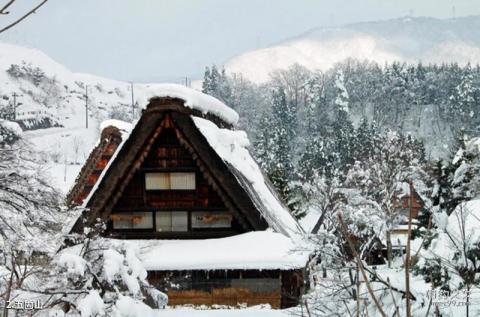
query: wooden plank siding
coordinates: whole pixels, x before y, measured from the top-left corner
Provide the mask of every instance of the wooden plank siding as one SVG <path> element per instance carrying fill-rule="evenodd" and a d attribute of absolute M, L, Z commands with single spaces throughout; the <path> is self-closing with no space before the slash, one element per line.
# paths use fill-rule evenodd
<path fill-rule="evenodd" d="M 185 305 L 221 305 L 236 306 L 243 303 L 249 306 L 264 304 L 269 304 L 274 308 L 286 308 L 298 305 L 299 299 L 306 289 L 305 276 L 305 271 L 300 269 L 292 270 L 252 270 L 220 270 L 166 271 L 149 271 L 148 280 L 154 286 L 168 294 L 170 306 Z"/>
<path fill-rule="evenodd" d="M 213 289 L 211 292 L 194 290 L 185 290 L 181 291 L 169 290 L 167 293 L 169 299 L 168 304 L 170 306 L 184 305 L 188 304 L 197 306 L 204 305 L 210 306 L 215 304 L 220 305 L 236 306 L 240 304 L 246 304 L 247 306 L 251 306 L 263 304 L 270 304 L 272 308 L 277 309 L 281 308 L 281 294 L 280 290 L 272 292 L 264 292 L 260 293 L 254 292 L 246 288 L 222 288 L 220 289 Z"/>

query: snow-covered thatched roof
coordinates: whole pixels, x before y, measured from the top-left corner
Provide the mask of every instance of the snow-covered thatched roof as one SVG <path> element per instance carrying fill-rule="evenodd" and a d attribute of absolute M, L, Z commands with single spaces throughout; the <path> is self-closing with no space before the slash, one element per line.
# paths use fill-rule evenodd
<path fill-rule="evenodd" d="M 281 201 L 277 195 L 274 188 L 265 176 L 249 152 L 248 147 L 250 144 L 247 136 L 244 131 L 235 131 L 220 128 L 211 121 L 192 116 L 193 121 L 210 145 L 227 165 L 231 172 L 247 191 L 252 200 L 272 228 L 278 232 L 282 232 L 288 235 L 294 234 L 302 231 L 301 227 Z"/>
<path fill-rule="evenodd" d="M 203 114 L 210 114 L 216 116 L 231 125 L 236 125 L 240 116 L 232 109 L 216 98 L 191 88 L 176 84 L 156 84 L 151 86 L 151 90 L 146 95 L 148 99 L 166 97 L 183 99 L 185 107 L 197 110 Z"/>
<path fill-rule="evenodd" d="M 186 136 L 193 152 L 200 157 L 209 170 L 217 174 L 216 178 L 222 180 L 222 186 L 227 189 L 229 198 L 246 213 L 250 220 L 257 222 L 261 219 L 277 232 L 291 237 L 303 232 L 302 228 L 281 201 L 272 186 L 248 151 L 249 142 L 245 131 L 234 130 L 234 125 L 238 119 L 237 113 L 217 99 L 192 89 L 177 85 L 164 85 L 165 90 L 160 89 L 157 96 L 153 96 L 143 113 L 131 132 L 126 134 L 84 202 L 83 206 L 91 209 L 108 210 L 105 206 L 113 201 L 110 197 L 114 195 L 115 188 L 121 188 L 121 183 L 126 181 L 127 177 L 121 176 L 127 172 L 131 175 L 139 165 L 138 161 L 134 166 L 133 162 L 139 148 L 159 125 L 166 112 L 170 112 Z M 95 199 L 98 190 L 103 190 L 102 194 Z"/>

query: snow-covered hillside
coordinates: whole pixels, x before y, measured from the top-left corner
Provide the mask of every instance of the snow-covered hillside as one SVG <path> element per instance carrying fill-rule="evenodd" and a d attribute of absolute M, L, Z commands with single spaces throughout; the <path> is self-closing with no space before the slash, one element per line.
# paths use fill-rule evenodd
<path fill-rule="evenodd" d="M 26 137 L 36 149 L 45 153 L 45 158 L 49 165 L 50 173 L 57 187 L 64 192 L 68 191 L 77 174 L 98 138 L 100 123 L 106 119 L 113 118 L 131 121 L 139 116 L 140 108 L 146 105 L 148 99 L 160 90 L 165 92 L 165 86 L 156 84 L 133 84 L 135 107 L 132 107 L 131 83 L 117 81 L 86 74 L 73 73 L 37 49 L 26 48 L 0 42 L 0 114 L 8 116 L 12 120 L 13 106 L 17 105 L 15 119 L 23 125 Z M 88 129 L 86 125 L 86 90 L 88 94 Z"/>
<path fill-rule="evenodd" d="M 281 42 L 272 46 L 244 53 L 232 59 L 226 63 L 227 71 L 233 73 L 241 73 L 248 79 L 255 82 L 264 82 L 268 80 L 269 73 L 277 69 L 285 69 L 295 63 L 300 64 L 312 70 L 317 69 L 326 70 L 336 63 L 348 58 L 373 60 L 382 64 L 396 60 L 411 62 L 421 61 L 427 63 L 457 62 L 462 64 L 467 62 L 480 63 L 480 16 L 472 16 L 454 19 L 416 18 L 404 18 L 372 22 L 357 23 L 338 27 L 316 28 L 298 36 Z"/>

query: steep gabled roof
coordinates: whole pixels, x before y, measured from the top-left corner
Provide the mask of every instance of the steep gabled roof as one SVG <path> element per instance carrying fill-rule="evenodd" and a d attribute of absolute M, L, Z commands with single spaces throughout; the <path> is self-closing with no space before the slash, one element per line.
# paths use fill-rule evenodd
<path fill-rule="evenodd" d="M 290 213 L 286 206 L 281 201 L 271 183 L 261 170 L 249 152 L 247 148 L 250 144 L 247 136 L 244 131 L 237 131 L 218 127 L 215 123 L 198 117 L 192 116 L 193 121 L 212 148 L 227 166 L 230 171 L 241 185 L 257 209 L 275 231 L 290 235 L 304 231 L 299 224 Z"/>
<path fill-rule="evenodd" d="M 80 171 L 74 183 L 67 196 L 66 200 L 68 204 L 81 205 L 96 183 L 103 170 L 107 165 L 111 158 L 115 153 L 119 145 L 125 137 L 125 134 L 131 130 L 131 124 L 118 120 L 106 120 L 100 125 L 101 135 L 99 140 L 91 152 L 84 165 Z"/>
<path fill-rule="evenodd" d="M 237 117 L 235 112 L 216 99 L 196 91 L 194 93 L 189 91 L 185 99 L 190 98 L 190 105 L 186 106 L 186 101 L 178 97 L 187 89 L 182 87 L 181 91 L 176 91 L 174 98 L 165 96 L 152 98 L 131 133 L 124 138 L 102 172 L 88 196 L 83 202 L 83 206 L 92 211 L 84 213 L 86 219 L 92 223 L 96 217 L 106 218 L 136 170 L 139 168 L 149 151 L 156 137 L 161 133 L 162 123 L 167 116 L 181 129 L 181 140 L 198 162 L 201 170 L 208 170 L 213 185 L 221 189 L 223 197 L 231 208 L 239 210 L 256 231 L 265 228 L 264 222 L 276 231 L 291 236 L 301 233 L 302 229 L 286 207 L 282 203 L 254 160 L 247 150 L 249 143 L 245 132 L 232 130 Z M 215 107 L 195 104 L 191 102 L 208 102 L 215 99 Z M 78 221 L 74 228 L 81 229 L 82 222 Z M 191 95 L 197 96 L 193 101 Z M 210 107 L 216 111 L 209 112 Z"/>

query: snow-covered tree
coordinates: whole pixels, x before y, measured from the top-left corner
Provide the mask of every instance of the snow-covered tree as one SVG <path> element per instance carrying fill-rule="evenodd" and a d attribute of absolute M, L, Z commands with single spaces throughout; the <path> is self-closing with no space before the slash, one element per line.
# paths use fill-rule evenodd
<path fill-rule="evenodd" d="M 480 290 L 480 281 L 478 277 L 480 272 L 480 237 L 478 229 L 480 222 L 480 200 L 475 199 L 466 202 L 460 203 L 449 216 L 444 212 L 436 214 L 435 220 L 436 228 L 436 234 L 429 242 L 421 253 L 417 265 L 418 272 L 424 276 L 425 280 L 431 283 L 435 289 L 441 289 L 449 292 L 453 298 L 465 303 L 464 307 L 458 308 L 467 316 L 474 316 L 480 314 L 480 309 L 470 304 L 479 301 L 478 294 Z"/>
<path fill-rule="evenodd" d="M 291 177 L 293 173 L 292 149 L 292 142 L 295 138 L 296 134 L 296 113 L 293 108 L 291 103 L 287 103 L 285 92 L 282 87 L 273 92 L 272 105 L 272 143 L 273 147 L 271 152 L 273 153 L 272 159 L 275 161 L 271 165 L 271 170 L 267 172 L 271 180 L 285 200 L 288 200 L 289 194 L 291 190 L 290 185 Z"/>
<path fill-rule="evenodd" d="M 67 215 L 61 211 L 60 195 L 50 184 L 43 170 L 43 163 L 41 155 L 33 150 L 28 143 L 22 136 L 22 132 L 18 124 L 6 121 L 0 121 L 0 234 L 0 245 L 6 250 L 13 248 L 20 250 L 31 251 L 38 247 L 45 249 L 45 245 L 39 246 L 37 241 L 53 241 L 52 237 L 58 235 L 59 226 Z"/>
<path fill-rule="evenodd" d="M 265 113 L 261 115 L 260 123 L 258 127 L 259 131 L 256 138 L 254 142 L 255 156 L 259 164 L 264 171 L 268 172 L 274 169 L 274 166 L 276 161 L 275 152 L 274 153 L 275 148 L 272 117 L 270 113 Z"/>
<path fill-rule="evenodd" d="M 335 85 L 335 93 L 336 97 L 335 98 L 334 103 L 336 106 L 338 111 L 342 111 L 346 113 L 350 112 L 349 111 L 349 95 L 347 90 L 345 86 L 345 81 L 343 72 L 340 68 L 337 72 L 334 85 Z"/>
<path fill-rule="evenodd" d="M 378 239 L 386 242 L 387 250 L 387 260 L 390 267 L 393 258 L 392 249 L 391 231 L 397 223 L 403 219 L 395 205 L 395 201 L 403 195 L 410 195 L 405 189 L 407 183 L 412 180 L 418 193 L 424 194 L 428 189 L 426 185 L 428 178 L 419 153 L 414 148 L 415 143 L 410 139 L 392 131 L 388 131 L 382 135 L 378 135 L 373 143 L 372 155 L 357 161 L 347 174 L 346 185 L 360 193 L 353 196 L 354 200 L 368 201 L 366 212 L 380 221 L 376 226 L 375 234 Z"/>
<path fill-rule="evenodd" d="M 450 111 L 455 114 L 456 118 L 460 119 L 459 123 L 463 129 L 468 129 L 468 121 L 474 121 L 478 124 L 478 113 L 476 96 L 478 89 L 474 82 L 474 76 L 470 64 L 468 64 L 463 71 L 460 83 L 456 86 L 453 93 L 450 97 Z"/>
<path fill-rule="evenodd" d="M 13 298 L 15 290 L 21 288 L 27 278 L 39 269 L 30 262 L 32 258 L 44 257 L 52 253 L 61 241 L 61 227 L 68 219 L 68 214 L 63 211 L 59 193 L 49 184 L 48 179 L 42 169 L 44 163 L 40 154 L 34 151 L 23 137 L 21 129 L 16 123 L 5 121 L 0 121 L 0 302 L 0 306 L 5 307 L 4 303 Z M 2 308 L 3 314 L 7 317 L 7 308 Z"/>

